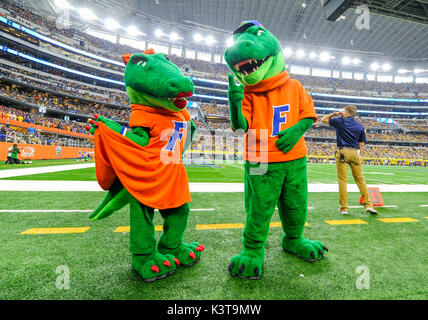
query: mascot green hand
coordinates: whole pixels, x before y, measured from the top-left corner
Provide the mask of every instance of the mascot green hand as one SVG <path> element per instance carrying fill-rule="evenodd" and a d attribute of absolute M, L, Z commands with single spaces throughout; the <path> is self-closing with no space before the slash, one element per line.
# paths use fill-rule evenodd
<path fill-rule="evenodd" d="M 229 267 L 230 274 L 244 278 L 257 279 L 262 275 L 265 252 L 265 246 L 271 219 L 276 207 L 278 207 L 284 233 L 281 244 L 284 251 L 291 253 L 305 260 L 313 262 L 322 259 L 327 249 L 321 242 L 304 239 L 303 234 L 307 213 L 307 204 L 308 192 L 306 162 L 307 149 L 303 136 L 317 118 L 312 98 L 298 81 L 290 78 L 285 68 L 285 62 L 279 40 L 258 22 L 253 20 L 243 22 L 235 31 L 233 36 L 234 44 L 225 50 L 225 59 L 230 70 L 228 96 L 232 129 L 245 131 L 247 140 L 244 153 L 245 165 L 245 197 L 246 219 L 242 240 L 243 248 L 240 254 L 232 258 Z M 235 84 L 235 76 L 241 84 Z"/>
<path fill-rule="evenodd" d="M 88 131 L 94 134 L 97 181 L 104 190 L 108 190 L 107 195 L 98 207 L 89 217 L 93 221 L 104 219 L 128 204 L 130 205 L 130 238 L 131 264 L 134 270 L 140 274 L 144 281 L 149 282 L 164 278 L 173 273 L 180 266 L 190 266 L 197 262 L 205 248 L 199 242 L 184 243 L 184 236 L 190 210 L 190 194 L 187 175 L 182 160 L 184 150 L 191 144 L 196 132 L 196 128 L 186 108 L 188 99 L 194 92 L 193 82 L 182 74 L 179 68 L 170 62 L 164 54 L 155 54 L 153 50 L 148 50 L 143 53 L 122 56 L 126 65 L 125 74 L 125 86 L 131 102 L 131 114 L 128 128 L 102 116 L 94 115 L 95 120 L 89 119 Z M 153 221 L 155 209 L 158 209 L 164 221 L 162 235 L 157 243 Z"/>

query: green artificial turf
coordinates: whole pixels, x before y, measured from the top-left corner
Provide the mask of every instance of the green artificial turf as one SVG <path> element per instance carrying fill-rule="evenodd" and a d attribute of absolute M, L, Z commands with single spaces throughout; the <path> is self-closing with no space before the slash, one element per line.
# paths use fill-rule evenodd
<path fill-rule="evenodd" d="M 56 160 L 30 160 L 33 162 L 30 164 L 4 164 L 4 161 L 0 161 L 0 170 L 15 169 L 20 168 L 41 167 L 48 166 L 63 165 L 74 164 L 85 163 L 81 161 L 77 161 L 77 159 L 58 159 Z"/>
<path fill-rule="evenodd" d="M 428 168 L 421 167 L 391 166 L 384 166 L 364 165 L 363 170 L 367 184 L 428 184 Z M 190 182 L 221 182 L 238 183 L 243 182 L 243 176 L 244 172 L 242 164 L 220 164 L 213 166 L 191 166 L 186 168 Z M 7 178 L 10 180 L 64 180 L 87 181 L 96 181 L 95 168 L 87 168 L 74 170 L 19 176 Z M 334 164 L 318 164 L 308 163 L 308 177 L 309 183 L 337 183 L 337 179 L 336 168 Z M 348 171 L 348 183 L 354 183 L 350 168 Z"/>
<path fill-rule="evenodd" d="M 242 193 L 192 193 L 192 208 L 214 208 L 214 211 L 191 211 L 185 241 L 199 241 L 205 245 L 206 249 L 199 263 L 190 268 L 181 268 L 173 275 L 150 284 L 144 283 L 137 274 L 130 269 L 129 233 L 114 233 L 116 226 L 129 226 L 128 207 L 105 220 L 92 223 L 88 218 L 89 213 L 0 213 L 0 299 L 249 299 L 426 299 L 428 292 L 427 286 L 428 260 L 426 249 L 428 230 L 428 209 L 417 206 L 428 203 L 427 193 L 383 193 L 385 205 L 397 205 L 399 208 L 379 208 L 379 217 L 410 217 L 419 221 L 408 223 L 384 223 L 358 209 L 350 209 L 350 216 L 344 217 L 337 213 L 338 201 L 336 193 L 309 193 L 309 206 L 314 207 L 309 213 L 305 236 L 312 239 L 323 241 L 329 250 L 324 260 L 314 263 L 305 262 L 294 256 L 284 253 L 280 247 L 282 228 L 272 228 L 266 246 L 266 258 L 263 277 L 257 281 L 240 279 L 229 276 L 227 269 L 230 258 L 240 252 L 242 229 L 208 230 L 196 230 L 196 224 L 237 223 L 246 221 Z M 104 196 L 104 192 L 0 192 L 0 209 L 94 209 Z M 23 231 L 35 227 L 92 227 L 84 234 L 31 235 L 20 235 Z M 70 271 L 70 289 L 58 290 L 56 286 L 56 267 L 67 265 Z M 368 266 L 370 274 L 370 290 L 358 290 L 355 285 L 358 275 L 355 269 L 360 266 Z M 369 224 L 331 226 L 323 221 L 330 219 L 362 219 Z M 356 205 L 359 197 L 358 193 L 351 193 L 350 202 Z M 158 225 L 162 221 L 158 213 L 154 216 Z M 278 215 L 274 214 L 273 221 L 279 221 Z"/>

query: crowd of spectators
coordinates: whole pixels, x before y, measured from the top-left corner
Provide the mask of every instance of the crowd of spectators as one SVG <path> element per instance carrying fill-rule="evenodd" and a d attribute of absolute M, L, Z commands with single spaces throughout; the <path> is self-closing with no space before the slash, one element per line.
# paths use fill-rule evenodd
<path fill-rule="evenodd" d="M 49 31 L 47 35 L 73 46 L 79 46 L 84 43 L 82 49 L 99 55 L 101 51 L 103 55 L 119 62 L 122 54 L 132 52 L 137 50 L 129 46 L 116 44 L 90 35 L 73 28 L 58 28 L 54 21 L 38 15 L 11 1 L 3 0 L 2 6 L 12 13 L 10 17 L 22 21 L 30 21 L 34 24 L 40 26 L 39 32 Z M 338 89 L 351 90 L 353 95 L 367 95 L 364 91 L 381 94 L 382 93 L 390 93 L 394 96 L 401 96 L 409 93 L 428 94 L 428 84 L 379 82 L 375 81 L 342 79 L 300 75 L 293 75 L 293 77 L 299 80 L 308 88 L 314 89 L 319 88 L 329 89 L 329 91 L 334 92 Z M 229 72 L 228 68 L 225 64 L 193 59 L 182 58 L 175 55 L 171 55 L 171 60 L 183 69 L 184 72 L 190 75 L 195 75 L 195 72 L 205 74 L 207 78 L 219 78 L 224 80 Z M 123 68 L 109 65 L 105 66 L 111 69 L 123 70 Z M 86 40 L 77 44 L 74 38 Z M 55 37 L 57 33 L 61 38 Z M 89 59 L 85 57 L 82 59 Z"/>
<path fill-rule="evenodd" d="M 243 149 L 243 136 L 227 137 L 203 134 L 198 134 L 192 145 L 191 150 L 195 152 L 221 153 L 225 152 L 242 155 Z M 363 158 L 417 159 L 423 159 L 428 160 L 428 148 L 412 147 L 386 146 L 365 145 Z M 336 143 L 319 142 L 307 140 L 306 143 L 309 156 L 316 156 L 330 158 L 335 158 Z"/>
<path fill-rule="evenodd" d="M 39 113 L 32 113 L 21 110 L 16 108 L 0 105 L 0 118 L 4 118 L 26 123 L 68 131 L 78 133 L 87 134 L 87 130 L 85 128 L 86 124 L 73 121 L 68 121 L 56 118 L 46 117 Z"/>
<path fill-rule="evenodd" d="M 411 131 L 423 132 L 427 132 L 428 130 L 428 120 L 426 119 L 424 120 L 401 120 L 397 121 L 402 127 Z"/>
<path fill-rule="evenodd" d="M 14 86 L 14 85 L 0 84 L 0 95 L 20 101 L 29 103 L 38 106 L 46 107 L 52 110 L 58 110 L 81 115 L 92 115 L 97 113 L 114 120 L 127 121 L 130 113 L 130 108 L 108 108 L 101 104 L 79 101 L 78 99 L 74 99 L 67 97 L 63 97 L 27 88 L 22 88 Z"/>
<path fill-rule="evenodd" d="M 407 159 L 424 159 L 428 160 L 428 148 L 410 147 L 388 146 L 383 146 L 365 145 L 363 157 L 366 158 L 384 158 Z M 311 141 L 305 141 L 308 149 L 308 154 L 314 156 L 322 156 L 333 157 L 335 156 L 336 144 L 334 143 L 322 143 Z"/>
<path fill-rule="evenodd" d="M 25 70 L 14 68 L 10 66 L 0 64 L 0 68 L 1 76 L 33 86 L 54 91 L 59 93 L 77 96 L 102 102 L 103 103 L 107 103 L 119 105 L 129 105 L 129 99 L 126 92 L 112 89 L 101 88 L 96 86 L 91 86 L 85 83 L 74 81 L 64 78 L 60 80 L 56 79 L 52 76 L 35 71 L 31 72 Z"/>

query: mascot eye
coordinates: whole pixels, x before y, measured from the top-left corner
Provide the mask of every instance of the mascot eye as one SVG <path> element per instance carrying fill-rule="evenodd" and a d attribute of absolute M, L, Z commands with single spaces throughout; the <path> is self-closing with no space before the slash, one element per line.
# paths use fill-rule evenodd
<path fill-rule="evenodd" d="M 257 35 L 258 36 L 259 36 L 263 33 L 265 32 L 262 30 L 258 30 Z"/>
<path fill-rule="evenodd" d="M 132 59 L 132 63 L 139 65 L 144 67 L 146 65 L 147 59 L 145 57 L 141 56 L 136 56 Z"/>

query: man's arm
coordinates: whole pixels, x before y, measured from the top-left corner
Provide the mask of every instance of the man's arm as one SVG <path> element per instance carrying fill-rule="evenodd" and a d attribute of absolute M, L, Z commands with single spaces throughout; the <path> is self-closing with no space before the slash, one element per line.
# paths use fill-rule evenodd
<path fill-rule="evenodd" d="M 364 147 L 364 142 L 359 142 L 359 148 L 360 154 L 358 155 L 362 156 L 363 155 Z"/>
<path fill-rule="evenodd" d="M 341 112 L 336 112 L 332 113 L 323 117 L 321 120 L 321 122 L 326 124 L 329 125 L 329 120 L 334 116 L 341 116 L 344 114 Z"/>

